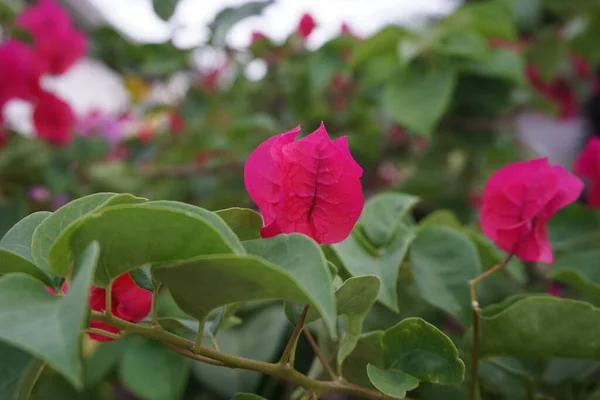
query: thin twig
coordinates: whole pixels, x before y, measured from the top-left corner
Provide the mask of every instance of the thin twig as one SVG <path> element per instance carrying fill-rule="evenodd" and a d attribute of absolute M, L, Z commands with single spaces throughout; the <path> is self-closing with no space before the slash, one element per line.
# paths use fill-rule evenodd
<path fill-rule="evenodd" d="M 122 339 L 125 335 L 126 334 L 122 333 L 117 334 L 100 329 L 94 328 L 88 328 L 87 327 L 86 332 L 90 333 L 104 336 L 114 340 Z"/>
<path fill-rule="evenodd" d="M 298 337 L 303 328 L 305 319 L 309 308 L 309 304 L 306 304 L 297 322 L 294 330 L 285 348 L 279 361 L 279 363 L 290 367 L 290 360 L 292 352 L 295 348 Z"/>
<path fill-rule="evenodd" d="M 209 364 L 219 366 L 223 366 L 225 365 L 221 362 L 196 354 L 192 352 L 167 343 L 165 343 L 166 346 L 170 348 L 176 352 L 189 358 Z"/>
<path fill-rule="evenodd" d="M 108 317 L 112 315 L 112 280 L 107 286 L 105 290 L 105 313 Z"/>
<path fill-rule="evenodd" d="M 479 275 L 468 282 L 469 286 L 473 320 L 473 339 L 472 337 L 471 365 L 470 400 L 478 400 L 478 375 L 479 341 L 479 315 L 480 309 L 476 294 L 476 285 L 496 272 L 504 268 L 512 258 L 514 253 L 510 253 L 505 260 Z"/>
<path fill-rule="evenodd" d="M 336 380 L 338 377 L 332 369 L 331 367 L 320 350 L 314 338 L 308 329 L 309 328 L 303 328 L 303 332 L 307 340 L 311 346 L 315 354 L 319 359 L 331 380 Z"/>
<path fill-rule="evenodd" d="M 162 287 L 162 283 L 158 283 L 156 287 L 154 287 L 153 292 L 151 307 L 151 316 L 152 322 L 155 326 L 160 327 L 160 325 L 158 315 L 158 298 L 161 287 Z"/>

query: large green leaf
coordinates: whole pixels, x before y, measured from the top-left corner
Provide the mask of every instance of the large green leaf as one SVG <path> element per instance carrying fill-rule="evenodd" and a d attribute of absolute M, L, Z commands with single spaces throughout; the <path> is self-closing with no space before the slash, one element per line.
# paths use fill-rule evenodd
<path fill-rule="evenodd" d="M 0 353 L 3 357 L 0 357 L 0 400 L 28 400 L 32 388 L 35 383 L 35 379 L 27 379 L 33 374 L 38 375 L 44 364 L 26 352 L 2 342 L 0 342 Z"/>
<path fill-rule="evenodd" d="M 98 344 L 93 353 L 84 360 L 84 384 L 87 387 L 100 383 L 117 365 L 133 337 L 127 337 L 127 338 Z"/>
<path fill-rule="evenodd" d="M 378 390 L 387 395 L 397 398 L 403 398 L 406 396 L 406 392 L 415 389 L 419 384 L 419 380 L 412 376 L 397 370 L 392 369 L 388 370 L 382 369 L 372 364 L 367 364 L 367 373 L 371 382 Z"/>
<path fill-rule="evenodd" d="M 215 46 L 223 46 L 226 41 L 226 37 L 232 27 L 243 19 L 256 15 L 260 15 L 265 8 L 273 3 L 273 0 L 265 0 L 263 1 L 250 1 L 238 6 L 228 7 L 219 12 L 216 16 L 214 20 L 210 25 L 212 32 L 211 44 Z"/>
<path fill-rule="evenodd" d="M 173 14 L 178 4 L 179 0 L 152 0 L 152 3 L 154 10 L 159 17 L 164 20 L 169 20 Z"/>
<path fill-rule="evenodd" d="M 481 320 L 480 353 L 482 357 L 501 355 L 548 358 L 557 357 L 592 359 L 600 359 L 600 343 L 598 339 L 598 326 L 600 326 L 600 310 L 588 303 L 574 300 L 560 299 L 548 296 L 530 296 L 522 299 L 509 298 L 506 302 L 483 310 Z"/>
<path fill-rule="evenodd" d="M 561 281 L 578 290 L 588 299 L 598 305 L 600 305 L 600 250 L 590 249 L 585 251 L 578 251 L 564 254 L 556 259 L 555 263 L 551 266 L 550 277 L 554 280 Z"/>
<path fill-rule="evenodd" d="M 368 364 L 372 364 L 383 369 L 383 360 L 381 339 L 383 336 L 384 331 L 373 331 L 361 335 L 357 344 L 352 353 L 344 360 L 343 367 L 343 376 L 351 382 L 367 386 L 372 386 L 366 370 Z"/>
<path fill-rule="evenodd" d="M 173 400 L 180 399 L 189 374 L 191 361 L 162 344 L 158 342 L 135 337 L 124 350 L 123 357 L 119 366 L 119 375 L 124 385 L 137 396 L 144 400 Z"/>
<path fill-rule="evenodd" d="M 218 254 L 231 254 L 233 250 L 217 229 L 205 219 L 195 214 L 165 206 L 140 204 L 136 205 L 123 205 L 106 208 L 79 222 L 71 237 L 70 246 L 76 252 L 94 240 L 98 241 L 102 249 L 95 280 L 97 286 L 104 286 L 116 277 L 132 269 L 148 264 L 173 262 L 201 255 Z M 63 252 L 62 236 L 50 252 L 50 259 L 53 265 L 62 265 L 68 260 Z"/>
<path fill-rule="evenodd" d="M 174 201 L 152 201 L 145 204 L 151 205 L 164 206 L 189 212 L 197 215 L 208 221 L 215 228 L 219 231 L 232 249 L 239 254 L 245 254 L 245 250 L 236 234 L 220 216 L 215 213 L 190 204 Z"/>
<path fill-rule="evenodd" d="M 492 0 L 483 2 L 468 3 L 447 18 L 443 23 L 449 27 L 460 30 L 468 29 L 473 30 L 488 37 L 501 37 L 509 39 L 516 39 L 516 32 L 515 17 L 511 8 L 504 0 Z"/>
<path fill-rule="evenodd" d="M 444 227 L 433 227 L 420 230 L 410 249 L 410 261 L 414 278 L 422 297 L 431 304 L 453 315 L 462 322 L 469 322 L 471 317 L 468 281 L 482 272 L 482 267 L 475 246 L 465 235 L 458 231 Z"/>
<path fill-rule="evenodd" d="M 25 275 L 9 275 L 0 279 L 0 339 L 24 350 L 47 362 L 66 377 L 76 387 L 82 388 L 81 371 L 81 337 L 83 329 L 87 323 L 88 298 L 94 272 L 100 252 L 98 243 L 92 243 L 77 258 L 78 271 L 65 297 L 60 298 L 49 293 L 43 284 Z"/>
<path fill-rule="evenodd" d="M 263 224 L 261 216 L 253 210 L 244 208 L 229 208 L 222 210 L 216 211 L 216 214 L 223 219 L 228 226 L 233 230 L 241 241 L 260 239 L 260 230 Z"/>
<path fill-rule="evenodd" d="M 499 48 L 497 49 L 492 49 L 488 57 L 480 60 L 472 60 L 461 65 L 461 70 L 477 75 L 485 77 L 498 78 L 517 83 L 524 83 L 524 76 L 523 72 L 524 64 L 523 58 L 518 54 L 508 49 Z"/>
<path fill-rule="evenodd" d="M 255 313 L 244 317 L 244 323 L 234 327 L 219 330 L 216 339 L 221 350 L 226 353 L 262 361 L 271 362 L 278 356 L 285 338 L 284 334 L 288 325 L 279 305 L 267 307 Z M 195 375 L 203 384 L 226 399 L 238 392 L 255 392 L 261 380 L 261 374 L 257 372 L 243 369 L 232 369 L 214 366 L 196 361 L 193 365 L 193 371 Z M 210 342 L 206 341 L 205 345 L 210 346 Z"/>
<path fill-rule="evenodd" d="M 377 248 L 387 245 L 394 237 L 403 219 L 418 202 L 418 198 L 414 196 L 400 193 L 393 193 L 381 193 L 372 197 L 367 201 L 359 219 L 358 223 L 364 232 L 368 240 Z"/>
<path fill-rule="evenodd" d="M 27 274 L 39 280 L 51 288 L 53 283 L 49 276 L 35 265 L 33 263 L 17 254 L 5 249 L 0 248 L 0 276 L 11 273 L 20 272 Z"/>
<path fill-rule="evenodd" d="M 398 370 L 413 376 L 420 380 L 444 385 L 461 382 L 464 377 L 465 365 L 458 356 L 458 351 L 450 339 L 434 326 L 419 318 L 407 318 L 385 332 L 382 338 L 383 356 L 386 369 Z"/>
<path fill-rule="evenodd" d="M 394 80 L 385 87 L 382 99 L 384 109 L 395 121 L 420 134 L 431 135 L 435 127 L 449 106 L 456 82 L 456 72 L 451 66 L 443 64 L 437 64 L 433 67 L 422 67 L 410 66 L 400 71 Z"/>
<path fill-rule="evenodd" d="M 442 37 L 437 47 L 437 51 L 441 54 L 457 57 L 471 59 L 483 59 L 488 56 L 490 50 L 484 37 L 473 31 L 464 30 L 466 31 L 453 31 Z"/>
<path fill-rule="evenodd" d="M 88 215 L 105 207 L 118 204 L 137 203 L 145 201 L 145 199 L 138 198 L 128 194 L 99 193 L 81 198 L 67 204 L 59 209 L 50 216 L 42 221 L 33 234 L 32 243 L 32 255 L 35 262 L 39 267 L 47 273 L 61 276 L 65 276 L 69 271 L 71 265 L 71 261 L 68 255 L 68 242 L 78 220 L 84 216 Z M 56 246 L 61 256 L 62 263 L 53 265 L 49 261 L 50 252 L 51 248 Z M 60 239 L 60 243 L 55 243 Z"/>
<path fill-rule="evenodd" d="M 382 55 L 388 54 L 390 53 L 395 55 L 399 40 L 409 33 L 404 28 L 397 26 L 388 26 L 365 40 L 359 45 L 353 54 L 350 63 L 351 67 L 355 67 L 366 62 L 370 62 Z"/>
<path fill-rule="evenodd" d="M 414 232 L 400 223 L 394 238 L 385 248 L 381 248 L 374 251 L 367 249 L 367 240 L 356 228 L 347 239 L 332 246 L 335 252 L 342 262 L 346 270 L 353 276 L 358 276 L 374 274 L 378 276 L 382 282 L 378 299 L 383 304 L 393 311 L 398 311 L 397 293 L 396 288 L 399 268 L 414 237 Z"/>
<path fill-rule="evenodd" d="M 32 262 L 33 264 L 34 260 L 32 254 L 32 240 L 34 232 L 41 223 L 53 213 L 45 211 L 41 211 L 29 215 L 13 226 L 4 236 L 0 241 L 0 248 L 9 250 Z"/>
<path fill-rule="evenodd" d="M 584 249 L 589 249 L 589 246 L 597 243 L 600 236 L 600 222 L 598 212 L 590 207 L 583 204 L 575 203 L 558 211 L 549 222 L 548 227 L 548 234 L 554 251 L 559 252 L 561 251 L 570 252 L 583 246 Z"/>
<path fill-rule="evenodd" d="M 317 310 L 324 319 L 332 334 L 336 316 L 336 311 L 331 280 L 327 266 L 322 253 L 317 244 L 305 236 L 296 234 L 278 236 L 274 238 L 245 242 L 249 256 L 225 255 L 202 256 L 175 263 L 160 265 L 154 269 L 154 276 L 168 288 L 179 307 L 188 314 L 200 319 L 205 318 L 211 310 L 223 305 L 237 302 L 262 299 L 283 299 L 298 303 L 309 304 Z"/>

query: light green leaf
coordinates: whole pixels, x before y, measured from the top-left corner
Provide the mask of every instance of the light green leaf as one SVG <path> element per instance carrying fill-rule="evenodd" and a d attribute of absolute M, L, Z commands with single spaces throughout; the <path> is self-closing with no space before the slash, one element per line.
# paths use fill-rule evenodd
<path fill-rule="evenodd" d="M 468 281 L 482 272 L 482 267 L 475 246 L 465 235 L 458 231 L 444 227 L 434 227 L 420 230 L 410 249 L 410 260 L 413 276 L 423 299 L 435 306 L 451 314 L 463 322 L 469 322 L 471 317 Z"/>
<path fill-rule="evenodd" d="M 368 364 L 373 364 L 383 369 L 383 360 L 381 340 L 384 331 L 372 331 L 361 335 L 353 352 L 344 360 L 343 367 L 343 376 L 351 382 L 368 387 L 372 385 L 368 377 L 366 369 Z"/>
<path fill-rule="evenodd" d="M 211 28 L 212 32 L 211 44 L 215 46 L 223 46 L 226 42 L 226 37 L 232 27 L 242 20 L 252 16 L 260 15 L 267 6 L 273 4 L 273 0 L 267 0 L 263 1 L 250 1 L 238 6 L 228 7 L 219 12 L 209 27 Z"/>
<path fill-rule="evenodd" d="M 61 298 L 48 293 L 45 286 L 38 281 L 24 275 L 9 275 L 0 279 L 0 339 L 24 350 L 46 361 L 55 369 L 61 373 L 76 387 L 82 388 L 81 371 L 81 337 L 83 329 L 87 324 L 88 298 L 94 272 L 100 251 L 97 243 L 92 243 L 81 254 L 77 261 L 78 271 L 65 297 Z"/>
<path fill-rule="evenodd" d="M 205 219 L 195 214 L 167 207 L 155 205 L 137 204 L 139 205 L 121 205 L 104 209 L 80 221 L 74 230 L 70 241 L 71 249 L 76 252 L 92 241 L 98 241 L 102 249 L 96 273 L 95 284 L 102 287 L 118 276 L 130 270 L 148 264 L 167 263 L 194 257 L 199 255 L 220 254 L 229 254 L 233 251 L 221 234 Z M 66 259 L 62 244 L 65 240 L 61 237 L 50 251 L 50 260 L 53 265 L 63 266 Z"/>
<path fill-rule="evenodd" d="M 125 387 L 144 400 L 173 400 L 180 399 L 189 375 L 191 360 L 173 351 L 163 344 L 155 341 L 134 337 L 124 350 L 123 357 L 119 366 L 119 376 Z"/>
<path fill-rule="evenodd" d="M 39 280 L 51 288 L 53 285 L 52 281 L 48 275 L 31 262 L 17 254 L 16 254 L 11 251 L 0 248 L 0 276 L 7 274 L 21 272 L 29 275 Z"/>
<path fill-rule="evenodd" d="M 399 193 L 390 193 L 381 193 L 372 197 L 367 201 L 359 219 L 358 223 L 364 232 L 367 238 L 376 248 L 383 247 L 388 244 L 394 237 L 405 215 L 407 215 L 417 203 L 419 199 L 415 196 Z"/>
<path fill-rule="evenodd" d="M 397 26 L 388 26 L 360 43 L 360 44 L 352 56 L 349 64 L 354 68 L 366 62 L 369 62 L 379 57 L 388 53 L 395 54 L 399 40 L 407 35 L 409 33 L 404 28 Z"/>
<path fill-rule="evenodd" d="M 524 62 L 522 57 L 518 54 L 508 49 L 499 48 L 490 50 L 489 57 L 479 60 L 473 60 L 461 65 L 461 70 L 476 75 L 485 77 L 498 78 L 517 83 L 524 83 Z"/>
<path fill-rule="evenodd" d="M 168 21 L 174 13 L 178 3 L 178 0 L 152 0 L 152 4 L 155 12 L 161 19 Z"/>
<path fill-rule="evenodd" d="M 490 49 L 485 38 L 473 31 L 453 31 L 444 36 L 440 41 L 437 47 L 437 51 L 441 54 L 457 57 L 461 57 L 469 59 L 485 59 L 489 54 Z"/>
<path fill-rule="evenodd" d="M 403 398 L 406 396 L 406 392 L 415 389 L 419 384 L 419 380 L 411 375 L 406 374 L 401 371 L 390 369 L 389 370 L 381 369 L 372 364 L 367 364 L 367 374 L 372 384 L 380 391 L 386 395 L 398 398 Z"/>
<path fill-rule="evenodd" d="M 385 87 L 382 99 L 384 109 L 396 122 L 417 133 L 430 136 L 437 124 L 448 108 L 456 83 L 456 72 L 451 66 L 437 63 L 434 67 L 422 67 L 410 66 L 398 72 L 396 78 Z"/>
<path fill-rule="evenodd" d="M 160 265 L 153 270 L 154 276 L 168 288 L 179 307 L 186 313 L 202 320 L 212 310 L 223 305 L 244 301 L 264 299 L 281 299 L 311 305 L 322 315 L 332 334 L 336 316 L 336 312 L 331 279 L 322 253 L 317 244 L 302 234 L 279 235 L 274 238 L 245 242 L 246 248 L 251 255 L 246 256 L 230 255 L 203 256 L 171 264 Z M 263 254 L 261 258 L 254 254 Z"/>
<path fill-rule="evenodd" d="M 217 214 L 193 205 L 175 201 L 151 201 L 145 204 L 168 207 L 181 210 L 195 214 L 208 221 L 214 228 L 218 230 L 229 245 L 237 254 L 245 254 L 245 250 L 241 243 L 239 238 L 223 219 Z"/>
<path fill-rule="evenodd" d="M 61 276 L 66 276 L 71 265 L 71 261 L 68 256 L 68 242 L 78 220 L 83 217 L 101 209 L 112 205 L 143 202 L 145 199 L 135 197 L 128 194 L 99 193 L 81 198 L 67 204 L 59 209 L 50 216 L 42 221 L 33 234 L 32 243 L 32 255 L 35 262 L 44 272 Z M 52 266 L 48 259 L 50 255 L 50 249 L 56 245 L 61 256 L 61 264 Z M 62 242 L 56 243 L 60 237 Z"/>
<path fill-rule="evenodd" d="M 482 357 L 501 355 L 548 358 L 559 357 L 589 359 L 600 359 L 600 343 L 597 332 L 600 321 L 600 310 L 588 303 L 574 300 L 556 298 L 548 296 L 529 296 L 525 298 L 510 298 L 504 303 L 483 309 L 481 320 L 480 353 Z"/>
<path fill-rule="evenodd" d="M 331 246 L 344 265 L 345 269 L 353 276 L 358 276 L 374 274 L 380 278 L 382 284 L 380 288 L 378 299 L 381 303 L 393 311 L 398 311 L 397 292 L 396 290 L 399 270 L 401 264 L 404 259 L 410 244 L 414 238 L 414 232 L 400 223 L 398 230 L 392 241 L 388 244 L 386 248 L 378 249 L 375 254 L 364 247 L 362 243 L 367 240 L 365 238 L 359 239 L 361 236 L 360 232 L 355 229 L 347 239 L 340 243 Z"/>
<path fill-rule="evenodd" d="M 214 212 L 224 220 L 227 225 L 232 229 L 241 241 L 260 239 L 260 230 L 263 224 L 261 216 L 253 210 L 244 208 L 230 208 Z"/>
<path fill-rule="evenodd" d="M 251 315 L 243 316 L 244 324 L 220 330 L 216 337 L 218 343 L 221 350 L 226 353 L 257 360 L 268 362 L 273 362 L 282 347 L 288 322 L 283 314 L 279 305 L 267 307 Z M 260 382 L 261 374 L 257 372 L 243 369 L 232 369 L 215 366 L 195 361 L 192 366 L 195 377 L 206 387 L 226 398 L 240 392 L 255 392 Z M 204 345 L 211 346 L 210 342 L 206 340 Z"/>
<path fill-rule="evenodd" d="M 45 211 L 41 211 L 29 215 L 20 221 L 9 230 L 0 241 L 0 248 L 7 249 L 33 263 L 34 261 L 32 254 L 32 239 L 35 229 L 48 217 L 53 213 Z"/>
<path fill-rule="evenodd" d="M 567 253 L 557 258 L 555 262 L 551 267 L 550 274 L 551 279 L 563 282 L 578 290 L 588 299 L 598 305 L 600 305 L 600 250 L 591 249 Z"/>
<path fill-rule="evenodd" d="M 465 365 L 458 356 L 458 351 L 450 339 L 434 326 L 419 318 L 407 318 L 385 332 L 382 338 L 384 364 L 387 369 L 399 370 L 415 377 L 422 381 L 430 382 L 444 385 L 461 382 L 464 377 Z"/>
<path fill-rule="evenodd" d="M 500 37 L 508 39 L 515 39 L 517 35 L 515 21 L 515 17 L 511 8 L 504 0 L 493 0 L 480 3 L 468 3 L 455 12 L 449 15 L 441 24 L 458 30 L 471 29 L 487 37 Z"/>
<path fill-rule="evenodd" d="M 423 219 L 419 223 L 419 228 L 424 229 L 437 226 L 438 227 L 443 226 L 455 229 L 456 230 L 462 230 L 463 226 L 452 211 L 441 209 L 443 210 L 437 210 L 428 215 Z"/>

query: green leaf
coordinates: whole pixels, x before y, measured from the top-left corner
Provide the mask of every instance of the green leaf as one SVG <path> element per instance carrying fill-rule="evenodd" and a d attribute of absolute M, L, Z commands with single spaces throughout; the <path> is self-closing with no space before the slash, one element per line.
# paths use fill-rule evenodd
<path fill-rule="evenodd" d="M 33 263 L 34 261 L 32 254 L 32 239 L 35 229 L 48 217 L 53 213 L 45 211 L 41 211 L 29 215 L 20 221 L 9 230 L 0 241 L 0 248 L 7 249 Z"/>
<path fill-rule="evenodd" d="M 538 67 L 541 75 L 544 80 L 551 80 L 559 71 L 563 62 L 567 57 L 568 48 L 566 42 L 555 33 L 554 29 L 547 29 L 538 34 L 533 45 L 529 47 L 528 54 L 528 60 L 533 64 Z"/>
<path fill-rule="evenodd" d="M 216 16 L 214 20 L 209 26 L 212 31 L 211 44 L 214 46 L 223 46 L 226 41 L 226 37 L 232 27 L 242 20 L 252 16 L 260 15 L 267 6 L 273 4 L 273 0 L 267 0 L 265 1 L 251 1 L 235 7 L 228 7 L 219 12 Z"/>
<path fill-rule="evenodd" d="M 159 342 L 135 337 L 124 350 L 123 357 L 119 366 L 119 376 L 124 385 L 136 395 L 144 400 L 175 400 L 181 398 L 190 370 L 191 361 Z"/>
<path fill-rule="evenodd" d="M 365 386 L 372 386 L 367 374 L 366 368 L 368 364 L 373 364 L 381 368 L 383 367 L 383 361 L 381 341 L 384 331 L 372 331 L 361 336 L 353 352 L 344 360 L 343 367 L 343 375 L 348 381 Z"/>
<path fill-rule="evenodd" d="M 223 219 L 228 226 L 232 229 L 241 241 L 260 239 L 260 230 L 263 224 L 261 216 L 253 210 L 244 208 L 229 208 L 222 210 L 216 211 L 216 214 Z"/>
<path fill-rule="evenodd" d="M 146 265 L 144 266 L 130 271 L 130 275 L 132 279 L 136 284 L 138 286 L 149 291 L 154 291 L 154 286 L 152 280 L 151 271 L 150 266 Z"/>
<path fill-rule="evenodd" d="M 288 322 L 283 314 L 279 305 L 267 307 L 250 315 L 244 316 L 244 324 L 220 330 L 216 337 L 220 350 L 226 353 L 261 361 L 272 362 L 278 356 L 285 338 L 284 334 L 288 326 Z M 215 366 L 195 361 L 192 368 L 195 376 L 204 386 L 226 398 L 240 392 L 255 392 L 261 380 L 261 373 L 242 369 L 232 369 Z M 210 346 L 210 342 L 207 339 L 205 345 Z"/>
<path fill-rule="evenodd" d="M 439 64 L 434 67 L 422 67 L 410 66 L 399 72 L 395 79 L 385 87 L 382 97 L 383 106 L 386 111 L 396 122 L 417 133 L 431 136 L 437 124 L 448 108 L 456 83 L 456 72 L 451 66 Z"/>
<path fill-rule="evenodd" d="M 458 356 L 458 351 L 450 339 L 434 326 L 419 318 L 407 318 L 385 332 L 382 338 L 384 364 L 387 369 L 399 370 L 415 377 L 422 381 L 430 382 L 444 385 L 461 382 L 464 377 L 465 365 Z"/>
<path fill-rule="evenodd" d="M 152 0 L 152 4 L 155 12 L 161 19 L 168 21 L 175 11 L 179 0 Z"/>
<path fill-rule="evenodd" d="M 597 337 L 597 328 L 600 323 L 600 310 L 585 302 L 565 299 L 559 299 L 548 296 L 530 296 L 522 299 L 509 299 L 504 303 L 484 309 L 481 318 L 480 357 L 499 355 L 548 358 L 557 357 L 592 359 L 600 359 L 600 343 Z"/>
<path fill-rule="evenodd" d="M 167 265 L 161 265 L 153 270 L 154 276 L 168 288 L 177 304 L 184 312 L 201 320 L 212 310 L 220 306 L 237 302 L 264 299 L 281 299 L 310 305 L 320 312 L 332 334 L 336 316 L 336 312 L 331 279 L 322 252 L 316 243 L 305 236 L 298 234 L 279 235 L 275 238 L 245 242 L 249 256 L 228 255 L 203 256 Z"/>
<path fill-rule="evenodd" d="M 524 83 L 524 73 L 523 75 L 524 65 L 523 58 L 518 54 L 508 49 L 499 48 L 490 50 L 489 57 L 479 60 L 473 60 L 461 65 L 461 70 L 478 76 L 503 79 L 512 82 L 519 83 Z"/>
<path fill-rule="evenodd" d="M 91 355 L 84 360 L 84 383 L 86 387 L 88 387 L 99 383 L 115 368 L 122 357 L 132 338 L 128 338 L 102 343 L 99 344 Z"/>
<path fill-rule="evenodd" d="M 50 216 L 42 221 L 33 234 L 32 243 L 32 255 L 35 262 L 43 271 L 49 274 L 53 273 L 60 276 L 65 276 L 69 270 L 71 264 L 70 259 L 65 260 L 63 264 L 59 266 L 52 266 L 48 259 L 50 254 L 50 249 L 56 245 L 64 258 L 68 252 L 68 242 L 78 220 L 83 217 L 101 209 L 115 204 L 138 203 L 146 200 L 127 194 L 103 193 L 98 193 L 78 199 L 60 208 Z M 56 244 L 59 238 L 61 239 L 61 244 Z"/>
<path fill-rule="evenodd" d="M 398 43 L 400 39 L 409 33 L 404 28 L 397 26 L 388 26 L 360 43 L 356 50 L 353 54 L 350 63 L 351 67 L 354 68 L 366 62 L 369 62 L 379 57 L 388 53 L 396 54 Z"/>
<path fill-rule="evenodd" d="M 381 392 L 386 395 L 398 398 L 403 398 L 406 396 L 406 392 L 415 389 L 419 384 L 419 380 L 411 375 L 406 374 L 401 371 L 391 369 L 387 370 L 381 369 L 372 364 L 367 364 L 367 374 L 372 384 Z"/>
<path fill-rule="evenodd" d="M 0 276 L 7 274 L 21 272 L 37 279 L 52 288 L 53 283 L 49 276 L 34 264 L 19 255 L 14 253 L 11 251 L 0 248 Z"/>
<path fill-rule="evenodd" d="M 104 209 L 80 221 L 73 233 L 70 242 L 71 249 L 76 252 L 94 240 L 98 241 L 102 249 L 96 273 L 95 284 L 102 287 L 121 274 L 138 267 L 149 264 L 166 263 L 191 258 L 199 255 L 220 254 L 229 254 L 233 251 L 221 234 L 205 219 L 195 214 L 167 207 L 155 205 L 137 204 L 139 205 L 121 205 Z M 64 240 L 62 235 L 51 249 L 50 258 L 52 265 L 64 266 L 67 261 L 67 254 L 63 253 Z"/>
<path fill-rule="evenodd" d="M 407 215 L 417 203 L 419 199 L 417 197 L 400 193 L 381 193 L 372 197 L 367 201 L 359 219 L 358 223 L 371 243 L 377 248 L 387 245 L 394 237 L 405 215 Z"/>
<path fill-rule="evenodd" d="M 469 3 L 463 6 L 444 20 L 443 24 L 452 28 L 461 30 L 468 29 L 472 29 L 481 34 L 487 37 L 499 37 L 509 39 L 515 39 L 517 34 L 514 16 L 512 9 L 502 0 L 493 0 L 479 3 Z"/>
<path fill-rule="evenodd" d="M 420 230 L 410 249 L 410 260 L 413 276 L 423 299 L 435 306 L 453 315 L 460 321 L 469 322 L 471 317 L 468 281 L 481 273 L 482 269 L 476 248 L 470 240 L 461 232 L 445 227 L 434 227 Z"/>
<path fill-rule="evenodd" d="M 456 32 L 451 32 L 444 36 L 437 46 L 437 51 L 442 54 L 457 57 L 461 57 L 469 59 L 482 59 L 487 57 L 490 50 L 486 40 L 480 35 L 472 31 L 454 31 Z"/>
<path fill-rule="evenodd" d="M 94 272 L 100 251 L 97 243 L 91 243 L 77 259 L 78 271 L 65 297 L 61 298 L 48 293 L 45 286 L 38 281 L 24 275 L 9 275 L 0 279 L 0 339 L 24 350 L 46 361 L 54 368 L 61 373 L 76 387 L 82 388 L 81 371 L 81 337 L 83 329 L 87 324 L 88 298 Z"/>
<path fill-rule="evenodd" d="M 328 51 L 321 49 L 320 50 L 312 53 L 309 57 L 307 65 L 307 69 L 312 92 L 316 96 L 322 96 L 324 91 L 331 81 L 336 72 L 343 70 L 345 62 L 339 57 L 339 51 L 332 50 Z"/>
<path fill-rule="evenodd" d="M 561 251 L 570 252 L 577 248 L 581 247 L 587 250 L 589 246 L 595 244 L 600 236 L 600 223 L 597 212 L 584 204 L 575 203 L 558 211 L 548 224 L 548 233 L 554 251 Z"/>
<path fill-rule="evenodd" d="M 31 379 L 32 375 L 36 378 L 45 364 L 37 360 L 28 353 L 0 341 L 0 354 L 3 354 L 0 358 L 0 399 L 5 400 L 29 400 L 31 392 L 36 379 Z"/>
<path fill-rule="evenodd" d="M 237 254 L 245 254 L 245 250 L 241 243 L 239 238 L 223 219 L 215 213 L 193 205 L 175 201 L 151 201 L 145 204 L 168 207 L 181 210 L 198 215 L 209 222 L 214 228 L 218 230 L 229 245 Z"/>
<path fill-rule="evenodd" d="M 345 269 L 353 276 L 358 276 L 374 274 L 380 278 L 381 284 L 378 300 L 392 311 L 398 311 L 397 290 L 396 291 L 399 269 L 400 265 L 404 259 L 410 244 L 414 238 L 414 232 L 410 229 L 399 223 L 399 228 L 390 244 L 388 244 L 386 248 L 378 249 L 375 254 L 363 245 L 365 238 L 359 239 L 362 236 L 360 232 L 355 229 L 349 237 L 342 242 L 332 245 L 333 249 L 344 265 Z"/>
<path fill-rule="evenodd" d="M 551 267 L 550 274 L 551 279 L 563 282 L 578 290 L 588 299 L 598 305 L 600 305 L 600 250 L 592 249 L 567 253 L 557 258 L 555 262 Z"/>
<path fill-rule="evenodd" d="M 528 399 L 528 395 L 526 383 L 529 377 L 518 375 L 522 372 L 515 368 L 522 367 L 516 359 L 498 357 L 488 360 L 480 362 L 479 367 L 479 373 L 481 378 L 486 384 L 487 389 L 491 392 L 499 393 L 516 400 L 524 400 Z"/>
<path fill-rule="evenodd" d="M 419 222 L 419 228 L 424 229 L 437 226 L 437 227 L 442 226 L 452 228 L 456 230 L 460 230 L 463 228 L 462 225 L 455 215 L 455 214 L 448 210 L 436 210 L 427 216 Z"/>
<path fill-rule="evenodd" d="M 569 381 L 583 381 L 598 370 L 600 367 L 600 362 L 592 360 L 573 359 L 565 358 L 556 358 L 551 360 L 543 374 L 543 380 L 544 384 L 552 386 L 562 384 Z"/>
<path fill-rule="evenodd" d="M 236 393 L 232 398 L 232 400 L 266 400 L 266 399 L 260 396 L 254 394 L 248 393 Z"/>

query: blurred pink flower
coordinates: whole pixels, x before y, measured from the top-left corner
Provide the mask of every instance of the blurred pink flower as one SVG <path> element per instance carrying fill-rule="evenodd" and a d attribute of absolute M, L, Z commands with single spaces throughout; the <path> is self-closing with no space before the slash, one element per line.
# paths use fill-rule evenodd
<path fill-rule="evenodd" d="M 600 138 L 594 137 L 589 139 L 586 146 L 576 159 L 574 169 L 577 174 L 589 180 L 589 184 L 586 193 L 586 199 L 589 205 L 594 208 L 600 208 Z"/>
<path fill-rule="evenodd" d="M 297 30 L 297 34 L 304 39 L 308 38 L 313 31 L 317 26 L 315 21 L 313 17 L 309 13 L 305 13 L 301 18 L 298 25 Z"/>
<path fill-rule="evenodd" d="M 26 44 L 13 39 L 8 39 L 0 45 L 0 109 L 11 99 L 16 98 L 27 100 L 31 100 L 37 96 L 41 90 L 40 85 L 40 78 L 43 73 L 45 68 L 43 60 L 35 53 L 31 47 Z"/>
<path fill-rule="evenodd" d="M 49 201 L 51 197 L 51 194 L 47 187 L 41 185 L 37 185 L 29 188 L 28 193 L 29 198 L 34 201 L 40 203 L 45 203 Z"/>
<path fill-rule="evenodd" d="M 34 110 L 33 119 L 38 136 L 50 143 L 62 146 L 69 144 L 71 140 L 71 131 L 75 122 L 75 117 L 69 105 L 51 93 L 43 92 L 38 97 Z"/>

